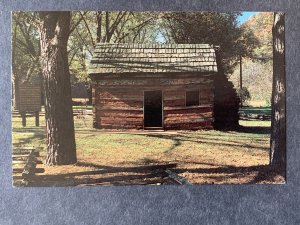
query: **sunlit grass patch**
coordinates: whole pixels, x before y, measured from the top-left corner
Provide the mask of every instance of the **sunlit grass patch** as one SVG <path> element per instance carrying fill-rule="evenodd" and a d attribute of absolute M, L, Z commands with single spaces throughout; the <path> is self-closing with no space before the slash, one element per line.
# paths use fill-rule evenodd
<path fill-rule="evenodd" d="M 237 174 L 231 175 L 226 172 L 212 172 L 213 174 L 206 174 L 205 168 L 211 170 L 214 168 L 232 167 L 236 168 L 243 167 L 263 166 L 268 164 L 269 156 L 270 134 L 270 121 L 240 121 L 241 128 L 235 131 L 222 131 L 210 130 L 188 131 L 162 131 L 158 132 L 140 131 L 113 131 L 97 129 L 92 128 L 92 116 L 85 116 L 85 118 L 74 117 L 76 142 L 78 163 L 70 166 L 46 167 L 46 174 L 52 174 L 81 172 L 99 170 L 103 167 L 108 167 L 121 168 L 156 164 L 177 163 L 178 173 L 196 183 L 233 183 L 249 181 L 254 174 L 249 175 L 249 179 L 243 179 Z M 15 147 L 26 146 L 42 147 L 46 150 L 46 138 L 45 121 L 43 117 L 40 118 L 41 127 L 35 127 L 34 121 L 34 117 L 27 117 L 27 127 L 22 127 L 21 118 L 17 116 L 13 116 L 13 144 Z M 45 150 L 41 154 L 43 159 L 46 155 Z"/>

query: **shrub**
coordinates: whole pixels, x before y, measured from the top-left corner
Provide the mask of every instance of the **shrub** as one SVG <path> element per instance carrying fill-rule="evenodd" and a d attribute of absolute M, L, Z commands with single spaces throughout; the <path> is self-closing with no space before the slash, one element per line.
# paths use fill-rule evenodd
<path fill-rule="evenodd" d="M 241 103 L 244 105 L 247 101 L 251 99 L 251 95 L 249 91 L 246 87 L 241 88 L 243 89 L 238 89 L 238 94 L 240 98 Z"/>

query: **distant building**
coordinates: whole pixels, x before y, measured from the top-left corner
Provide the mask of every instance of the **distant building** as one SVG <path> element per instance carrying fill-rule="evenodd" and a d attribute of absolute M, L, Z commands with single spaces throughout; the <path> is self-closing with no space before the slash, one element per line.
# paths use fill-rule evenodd
<path fill-rule="evenodd" d="M 95 48 L 89 71 L 92 81 L 94 128 L 123 129 L 198 129 L 231 128 L 238 125 L 238 114 L 239 100 L 233 86 L 222 72 L 217 62 L 216 50 L 207 44 L 99 44 Z"/>

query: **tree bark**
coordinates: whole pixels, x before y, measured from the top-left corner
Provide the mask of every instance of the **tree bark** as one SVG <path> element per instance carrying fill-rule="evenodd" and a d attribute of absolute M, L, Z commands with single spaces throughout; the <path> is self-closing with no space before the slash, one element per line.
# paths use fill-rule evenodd
<path fill-rule="evenodd" d="M 13 31 L 12 48 L 12 73 L 13 83 L 12 87 L 13 91 L 13 106 L 14 110 L 19 110 L 19 77 L 17 73 L 16 66 L 16 58 L 15 60 L 16 52 L 16 40 L 17 32 L 17 28 L 16 25 Z"/>
<path fill-rule="evenodd" d="M 109 25 L 110 23 L 109 12 L 106 11 L 105 14 L 106 18 L 105 16 L 106 19 L 105 26 L 106 24 L 105 29 L 106 27 L 105 32 L 105 37 L 104 35 L 105 39 L 105 42 L 109 42 L 108 38 L 109 34 Z"/>
<path fill-rule="evenodd" d="M 286 164 L 286 120 L 285 113 L 286 109 L 285 96 L 286 91 L 285 78 L 285 36 L 284 13 L 274 13 L 273 36 L 273 76 L 272 99 L 272 109 L 271 132 L 271 139 L 270 160 L 270 164 L 278 169 L 282 172 L 286 171 L 285 170 Z"/>
<path fill-rule="evenodd" d="M 41 60 L 45 99 L 45 112 L 47 132 L 47 152 L 46 165 L 63 165 L 77 163 L 73 115 L 72 106 L 70 76 L 68 62 L 67 45 L 70 29 L 70 12 L 40 12 L 39 15 L 41 21 L 40 30 L 41 56 Z"/>
<path fill-rule="evenodd" d="M 96 13 L 97 25 L 97 36 L 96 40 L 98 44 L 99 43 L 101 42 L 102 28 L 101 30 L 102 26 L 102 12 L 100 11 Z"/>
<path fill-rule="evenodd" d="M 13 74 L 13 106 L 14 110 L 19 110 L 19 79 L 18 75 Z"/>

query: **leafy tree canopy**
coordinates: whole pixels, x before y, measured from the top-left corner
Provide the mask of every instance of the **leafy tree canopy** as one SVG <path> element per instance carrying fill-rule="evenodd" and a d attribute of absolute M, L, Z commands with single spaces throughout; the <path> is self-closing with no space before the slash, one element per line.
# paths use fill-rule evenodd
<path fill-rule="evenodd" d="M 258 42 L 253 32 L 248 26 L 238 26 L 237 19 L 240 13 L 221 13 L 199 12 L 161 12 L 157 13 L 149 12 L 130 12 L 124 11 L 116 12 L 94 11 L 87 12 L 71 12 L 71 18 L 70 35 L 68 43 L 68 54 L 71 77 L 73 82 L 82 82 L 88 85 L 89 81 L 87 74 L 88 63 L 92 55 L 92 50 L 97 42 L 124 43 L 155 43 L 159 42 L 174 43 L 208 43 L 221 47 L 223 53 L 225 69 L 229 74 L 237 62 L 239 55 L 253 57 L 253 49 L 258 46 Z M 36 17 L 36 13 L 28 12 L 17 12 L 13 14 L 13 49 L 15 53 L 13 61 L 14 74 L 28 78 L 40 75 L 39 55 L 40 53 L 39 38 L 36 26 L 37 22 Z M 25 75 L 23 71 L 27 71 Z"/>
<path fill-rule="evenodd" d="M 40 63 L 39 61 L 40 53 L 39 36 L 37 31 L 36 24 L 37 17 L 35 13 L 27 12 L 14 12 L 12 15 L 12 59 L 13 77 L 14 79 L 18 78 L 21 82 L 30 80 L 38 78 L 40 73 Z"/>
<path fill-rule="evenodd" d="M 259 41 L 259 45 L 254 49 L 254 57 L 259 60 L 263 61 L 267 61 L 272 60 L 273 56 L 272 41 L 272 33 L 273 17 L 273 13 L 271 12 L 262 12 L 255 15 L 248 20 L 243 24 L 243 28 L 247 29 L 253 32 L 254 35 L 257 39 Z"/>
<path fill-rule="evenodd" d="M 272 88 L 273 66 L 272 25 L 273 26 L 273 12 L 261 12 L 251 17 L 241 26 L 243 29 L 250 30 L 255 36 L 259 43 L 253 50 L 253 54 L 251 59 L 243 59 L 243 85 L 248 88 L 248 89 L 251 94 L 252 100 L 256 101 L 261 102 L 260 104 L 270 105 Z M 237 65 L 234 71 L 230 77 L 236 87 L 239 87 L 240 71 L 239 65 Z"/>
<path fill-rule="evenodd" d="M 237 18 L 241 13 L 226 13 L 204 12 L 171 12 L 162 14 L 162 23 L 165 30 L 164 36 L 165 36 L 168 42 L 183 43 L 206 43 L 218 46 L 220 46 L 223 54 L 224 66 L 225 72 L 230 73 L 236 64 L 239 56 L 248 57 L 253 57 L 253 49 L 259 44 L 257 39 L 251 30 L 244 27 L 239 27 Z"/>

